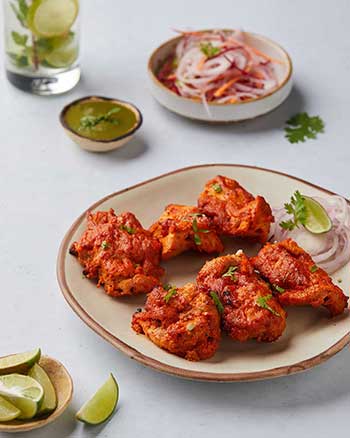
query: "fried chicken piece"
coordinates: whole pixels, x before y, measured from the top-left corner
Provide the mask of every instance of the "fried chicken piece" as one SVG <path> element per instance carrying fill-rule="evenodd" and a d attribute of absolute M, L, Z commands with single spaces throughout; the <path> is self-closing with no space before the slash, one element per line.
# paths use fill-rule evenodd
<path fill-rule="evenodd" d="M 162 259 L 167 260 L 180 254 L 188 250 L 194 250 L 206 253 L 218 253 L 223 251 L 223 245 L 214 228 L 211 220 L 196 207 L 172 204 L 169 204 L 156 223 L 151 226 L 150 230 L 154 237 L 160 240 L 162 244 Z"/>
<path fill-rule="evenodd" d="M 98 279 L 98 286 L 103 285 L 107 294 L 115 297 L 147 293 L 160 283 L 159 279 L 164 273 L 163 268 L 159 265 L 161 257 L 161 244 L 149 231 L 145 230 L 133 214 L 128 212 L 118 215 L 111 209 L 107 211 L 100 211 L 87 214 L 87 227 L 79 241 L 73 243 L 70 249 L 70 253 L 77 257 L 84 269 L 83 273 L 88 279 Z"/>
<path fill-rule="evenodd" d="M 156 287 L 148 296 L 144 311 L 134 314 L 132 320 L 132 327 L 137 333 L 144 334 L 159 347 L 188 360 L 195 361 L 207 359 L 214 355 L 219 345 L 220 337 L 220 317 L 217 309 L 212 299 L 205 293 L 198 291 L 197 286 L 189 282 L 181 288 L 174 288 L 168 291 L 161 287 Z"/>
<path fill-rule="evenodd" d="M 255 267 L 273 286 L 279 290 L 278 299 L 283 305 L 310 305 L 314 307 L 325 306 L 333 316 L 341 314 L 347 306 L 348 299 L 339 287 L 333 284 L 331 279 L 325 271 L 315 265 L 311 257 L 291 239 L 286 240 L 272 244 L 266 244 L 260 251 L 257 256 L 253 258 L 253 263 Z"/>
<path fill-rule="evenodd" d="M 256 198 L 242 187 L 235 180 L 219 175 L 207 182 L 203 191 L 198 200 L 198 207 L 208 216 L 212 219 L 219 233 L 229 235 L 234 237 L 247 238 L 252 241 L 264 243 L 267 241 L 271 223 L 274 222 L 271 209 L 269 205 L 262 196 L 257 196 Z"/>
<path fill-rule="evenodd" d="M 222 321 L 223 329 L 234 339 L 242 342 L 251 339 L 270 342 L 280 338 L 286 326 L 286 313 L 279 303 L 273 296 L 269 287 L 255 272 L 251 263 L 242 251 L 238 251 L 235 255 L 229 255 L 216 258 L 207 262 L 200 271 L 197 278 L 197 283 L 201 290 L 211 294 L 215 293 L 223 305 L 222 314 Z"/>

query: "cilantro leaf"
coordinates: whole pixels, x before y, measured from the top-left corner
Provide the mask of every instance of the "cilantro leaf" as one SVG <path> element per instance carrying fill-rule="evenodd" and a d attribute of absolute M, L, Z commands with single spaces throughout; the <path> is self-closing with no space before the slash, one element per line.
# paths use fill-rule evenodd
<path fill-rule="evenodd" d="M 121 224 L 120 229 L 125 231 L 129 233 L 127 234 L 131 234 L 131 235 L 136 233 L 136 230 L 134 228 L 130 227 L 129 227 L 126 225 L 122 225 Z"/>
<path fill-rule="evenodd" d="M 205 216 L 204 213 L 191 213 L 189 214 L 188 215 L 188 216 L 193 217 L 200 217 Z"/>
<path fill-rule="evenodd" d="M 319 269 L 317 265 L 313 264 L 315 265 L 312 265 L 309 269 L 311 273 L 314 273 Z"/>
<path fill-rule="evenodd" d="M 218 47 L 213 46 L 211 42 L 207 42 L 209 43 L 201 43 L 200 45 L 200 49 L 208 59 L 216 55 L 220 52 L 220 48 Z"/>
<path fill-rule="evenodd" d="M 284 293 L 285 291 L 285 289 L 276 284 L 274 284 L 272 285 L 275 290 L 280 293 Z"/>
<path fill-rule="evenodd" d="M 228 270 L 221 276 L 224 277 L 230 277 L 233 282 L 237 281 L 237 277 L 235 275 L 235 271 L 239 270 L 237 266 L 229 266 Z"/>
<path fill-rule="evenodd" d="M 221 185 L 217 183 L 214 183 L 212 186 L 212 187 L 216 193 L 221 193 L 223 190 Z"/>
<path fill-rule="evenodd" d="M 297 190 L 291 198 L 290 203 L 285 203 L 284 205 L 285 211 L 289 214 L 293 216 L 293 218 L 287 221 L 283 221 L 279 224 L 281 228 L 291 231 L 292 230 L 300 225 L 305 225 L 307 218 L 307 210 L 305 204 L 305 200 L 301 193 Z"/>
<path fill-rule="evenodd" d="M 285 129 L 285 136 L 291 144 L 292 143 L 304 142 L 307 138 L 311 139 L 315 139 L 319 133 L 324 133 L 324 123 L 319 116 L 310 116 L 305 112 L 294 115 L 285 123 L 288 125 Z"/>
<path fill-rule="evenodd" d="M 194 234 L 194 241 L 196 245 L 201 245 L 202 242 L 200 237 L 199 234 L 199 233 L 203 233 L 205 234 L 210 233 L 210 230 L 204 229 L 199 229 L 198 227 L 198 223 L 196 218 L 195 216 L 192 223 L 192 227 Z"/>
<path fill-rule="evenodd" d="M 107 241 L 103 241 L 101 244 L 102 249 L 104 250 L 108 249 L 109 245 Z"/>
<path fill-rule="evenodd" d="M 177 288 L 174 287 L 170 289 L 166 295 L 165 294 L 164 300 L 166 303 L 167 304 L 168 304 L 172 297 L 177 294 Z"/>
<path fill-rule="evenodd" d="M 92 129 L 96 126 L 102 122 L 108 122 L 112 124 L 117 125 L 119 124 L 118 120 L 111 117 L 114 114 L 120 111 L 120 107 L 115 107 L 110 110 L 104 114 L 102 114 L 98 116 L 88 115 L 81 117 L 79 130 L 88 129 Z"/>
<path fill-rule="evenodd" d="M 196 245 L 201 245 L 202 242 L 200 237 L 196 232 L 194 235 L 194 241 Z"/>
<path fill-rule="evenodd" d="M 256 304 L 260 307 L 269 311 L 276 316 L 281 316 L 278 312 L 273 309 L 267 302 L 268 301 L 272 298 L 272 294 L 268 294 L 270 295 L 263 296 L 259 296 L 256 300 Z"/>
<path fill-rule="evenodd" d="M 222 314 L 224 311 L 224 307 L 220 300 L 220 299 L 215 291 L 211 291 L 210 294 L 220 314 Z"/>
<path fill-rule="evenodd" d="M 174 287 L 169 283 L 165 283 L 167 284 L 163 285 L 163 288 L 167 291 L 168 291 Z"/>

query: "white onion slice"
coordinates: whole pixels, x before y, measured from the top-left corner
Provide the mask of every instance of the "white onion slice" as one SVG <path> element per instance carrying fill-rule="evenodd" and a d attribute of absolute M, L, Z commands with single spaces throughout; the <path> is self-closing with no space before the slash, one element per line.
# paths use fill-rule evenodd
<path fill-rule="evenodd" d="M 327 273 L 332 274 L 349 262 L 350 258 L 350 206 L 344 198 L 334 195 L 326 198 L 316 197 L 313 198 L 322 205 L 327 212 L 332 221 L 332 229 L 326 233 L 317 235 L 309 232 L 303 227 L 297 228 L 291 231 L 285 230 L 279 226 L 281 222 L 290 219 L 290 215 L 286 213 L 284 208 L 273 209 L 275 220 L 270 233 L 270 240 L 276 241 L 280 241 L 289 237 L 296 241 L 303 249 L 309 253 L 317 265 L 324 269 Z"/>

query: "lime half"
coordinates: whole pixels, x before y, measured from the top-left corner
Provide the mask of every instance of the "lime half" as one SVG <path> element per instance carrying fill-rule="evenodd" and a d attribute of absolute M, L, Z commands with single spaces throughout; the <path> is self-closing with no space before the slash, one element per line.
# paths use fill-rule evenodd
<path fill-rule="evenodd" d="M 18 419 L 28 419 L 33 417 L 37 412 L 44 395 L 44 391 L 41 385 L 35 380 L 29 376 L 17 374 L 10 374 L 8 375 L 0 376 L 0 396 L 4 397 L 8 401 L 21 411 L 21 413 L 18 417 Z"/>
<path fill-rule="evenodd" d="M 79 11 L 79 4 L 78 0 L 34 0 L 29 8 L 28 15 L 28 26 L 33 33 L 37 36 L 47 38 L 59 36 L 69 32 L 70 29 L 75 21 Z"/>
<path fill-rule="evenodd" d="M 320 203 L 316 201 L 312 198 L 303 195 L 305 208 L 307 213 L 307 217 L 306 221 L 304 225 L 306 229 L 312 233 L 317 234 L 325 233 L 331 230 L 332 226 L 332 222 L 326 211 Z"/>
<path fill-rule="evenodd" d="M 43 387 L 44 391 L 44 396 L 41 404 L 37 414 L 45 414 L 51 412 L 55 410 L 57 406 L 57 399 L 56 392 L 52 383 L 49 377 L 43 368 L 39 365 L 35 364 L 31 369 L 28 374 L 28 375 L 34 379 Z"/>
<path fill-rule="evenodd" d="M 61 68 L 68 67 L 74 63 L 78 56 L 78 49 L 76 44 L 69 43 L 61 45 L 60 47 L 54 50 L 45 57 L 45 60 L 53 67 L 57 68 Z"/>
<path fill-rule="evenodd" d="M 20 415 L 21 411 L 5 399 L 4 398 L 0 396 L 0 422 L 5 422 L 10 421 L 16 418 Z"/>
<path fill-rule="evenodd" d="M 0 375 L 14 373 L 20 373 L 28 371 L 34 364 L 39 361 L 41 354 L 40 348 L 35 350 L 22 353 L 14 354 L 0 358 Z"/>
<path fill-rule="evenodd" d="M 88 424 L 95 425 L 99 424 L 107 420 L 113 413 L 117 404 L 119 395 L 119 390 L 118 385 L 113 375 L 111 373 L 109 377 L 103 385 L 94 395 L 90 400 L 83 405 L 76 415 L 77 419 Z"/>

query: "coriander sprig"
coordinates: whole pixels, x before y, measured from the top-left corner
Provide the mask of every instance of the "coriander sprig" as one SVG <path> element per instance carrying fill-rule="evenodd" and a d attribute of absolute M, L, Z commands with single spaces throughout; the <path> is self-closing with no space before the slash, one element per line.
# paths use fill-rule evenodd
<path fill-rule="evenodd" d="M 309 116 L 306 112 L 302 112 L 291 117 L 286 123 L 288 125 L 285 129 L 285 136 L 291 144 L 292 143 L 305 142 L 306 139 L 315 139 L 319 133 L 323 133 L 325 125 L 322 119 L 318 116 Z"/>
<path fill-rule="evenodd" d="M 127 232 L 127 233 L 131 235 L 136 233 L 136 229 L 135 229 L 124 224 L 120 226 L 120 229 Z"/>
<path fill-rule="evenodd" d="M 237 277 L 236 277 L 235 273 L 238 269 L 238 266 L 229 266 L 228 270 L 221 276 L 224 277 L 230 277 L 233 282 L 237 281 Z"/>
<path fill-rule="evenodd" d="M 204 55 L 208 58 L 210 58 L 216 55 L 220 52 L 220 48 L 218 47 L 212 46 L 214 45 L 210 42 L 206 43 L 201 43 L 200 45 L 200 49 Z"/>
<path fill-rule="evenodd" d="M 203 234 L 210 233 L 210 230 L 204 229 L 199 229 L 198 226 L 198 222 L 196 218 L 196 216 L 193 220 L 192 224 L 192 228 L 194 232 L 194 241 L 197 246 L 202 244 L 200 243 L 202 243 L 199 233 L 205 233 Z"/>
<path fill-rule="evenodd" d="M 81 117 L 79 131 L 86 129 L 92 129 L 102 122 L 107 122 L 116 125 L 120 124 L 118 120 L 112 117 L 113 114 L 117 113 L 121 110 L 119 107 L 115 107 L 110 110 L 104 114 L 102 114 L 98 116 L 88 115 Z"/>
<path fill-rule="evenodd" d="M 222 314 L 224 311 L 224 307 L 218 295 L 215 291 L 211 291 L 210 294 L 210 295 L 214 302 L 220 314 Z"/>
<path fill-rule="evenodd" d="M 272 298 L 272 294 L 268 294 L 270 295 L 263 296 L 259 296 L 256 300 L 256 304 L 260 307 L 269 311 L 276 316 L 281 316 L 278 312 L 273 309 L 267 302 Z"/>
<path fill-rule="evenodd" d="M 172 287 L 167 293 L 164 297 L 164 302 L 165 300 L 166 304 L 168 304 L 172 297 L 177 294 L 177 289 L 176 287 Z"/>
<path fill-rule="evenodd" d="M 290 203 L 284 203 L 284 207 L 287 213 L 293 216 L 293 218 L 289 220 L 280 222 L 280 227 L 290 231 L 297 227 L 301 225 L 305 225 L 307 218 L 307 210 L 305 204 L 305 199 L 297 189 L 291 199 Z"/>

